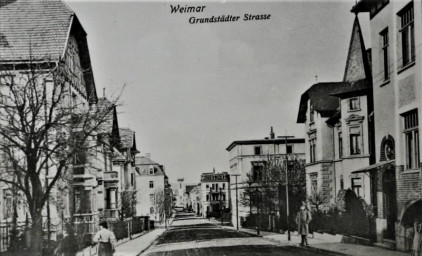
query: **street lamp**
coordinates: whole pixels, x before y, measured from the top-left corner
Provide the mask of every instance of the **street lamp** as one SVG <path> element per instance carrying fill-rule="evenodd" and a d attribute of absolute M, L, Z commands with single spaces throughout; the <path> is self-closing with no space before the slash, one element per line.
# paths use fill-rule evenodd
<path fill-rule="evenodd" d="M 286 179 L 286 209 L 287 225 L 288 237 L 288 241 L 292 240 L 291 239 L 290 230 L 289 209 L 289 199 L 288 180 L 288 169 L 287 144 L 287 140 L 288 138 L 292 138 L 295 136 L 278 136 L 285 139 L 286 157 L 285 167 Z"/>
<path fill-rule="evenodd" d="M 261 234 L 260 233 L 260 222 L 259 207 L 259 203 L 260 199 L 259 201 L 260 198 L 258 198 L 258 194 L 261 192 L 258 190 L 258 187 L 255 188 L 257 207 L 257 235 Z"/>
<path fill-rule="evenodd" d="M 235 176 L 235 181 L 236 187 L 235 185 L 236 197 L 236 221 L 237 231 L 239 231 L 239 222 L 238 205 L 238 186 L 237 177 L 241 175 L 239 174 L 232 174 L 232 176 Z"/>

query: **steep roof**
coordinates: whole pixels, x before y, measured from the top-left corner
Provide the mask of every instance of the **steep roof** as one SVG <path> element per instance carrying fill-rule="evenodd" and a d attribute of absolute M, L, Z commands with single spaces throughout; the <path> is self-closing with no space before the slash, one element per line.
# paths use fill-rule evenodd
<path fill-rule="evenodd" d="M 139 170 L 139 175 L 151 175 L 149 171 L 149 167 L 152 166 L 154 169 L 154 176 L 164 175 L 165 177 L 165 174 L 163 166 L 144 156 L 139 156 L 141 157 L 135 157 L 135 165 Z"/>
<path fill-rule="evenodd" d="M 299 110 L 297 119 L 297 123 L 304 123 L 306 120 L 306 116 L 308 104 L 307 103 L 309 99 L 314 110 L 318 112 L 323 117 L 329 117 L 336 112 L 339 105 L 339 99 L 336 97 L 331 95 L 334 91 L 345 87 L 350 86 L 349 83 L 343 82 L 326 82 L 322 83 L 318 83 L 313 85 L 306 91 L 302 94 L 299 106 Z"/>
<path fill-rule="evenodd" d="M 86 33 L 74 12 L 66 4 L 59 0 L 0 0 L 0 64 L 5 65 L 15 63 L 42 62 L 57 63 L 64 58 L 68 42 L 69 36 L 73 35 L 76 39 L 80 53 L 80 63 L 83 70 L 85 70 L 84 77 L 86 84 L 86 93 L 90 103 L 97 103 L 97 96 L 87 41 L 86 37 Z"/>
<path fill-rule="evenodd" d="M 121 148 L 124 149 L 130 149 L 134 151 L 137 151 L 136 147 L 135 132 L 128 128 L 120 128 L 119 130 L 121 141 Z"/>
<path fill-rule="evenodd" d="M 111 139 L 111 142 L 112 146 L 120 147 L 120 136 L 117 115 L 116 108 L 115 104 L 114 104 L 105 97 L 103 97 L 98 100 L 97 107 L 105 111 L 110 111 L 106 113 L 105 121 L 101 124 L 99 133 L 105 133 L 109 135 Z M 111 107 L 111 112 L 110 110 Z"/>
<path fill-rule="evenodd" d="M 358 81 L 364 79 L 368 79 L 368 81 L 372 81 L 371 70 L 369 60 L 365 46 L 363 37 L 358 17 L 356 14 L 353 26 L 352 31 L 346 63 L 343 81 L 346 82 L 353 82 Z"/>
<path fill-rule="evenodd" d="M 53 60 L 58 60 L 63 56 L 67 41 L 68 36 L 73 19 L 76 17 L 74 12 L 65 4 L 61 1 L 57 0 L 1 0 L 0 5 L 0 37 L 1 57 L 2 61 L 17 60 L 29 60 L 31 56 L 35 59 L 44 59 L 47 57 Z"/>

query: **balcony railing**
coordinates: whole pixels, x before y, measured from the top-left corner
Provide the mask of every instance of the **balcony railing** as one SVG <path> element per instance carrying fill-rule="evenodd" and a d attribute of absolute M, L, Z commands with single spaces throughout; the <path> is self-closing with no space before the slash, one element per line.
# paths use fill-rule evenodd
<path fill-rule="evenodd" d="M 74 214 L 75 223 L 76 231 L 79 232 L 87 234 L 87 233 L 92 234 L 96 233 L 98 231 L 98 227 L 99 219 L 98 213 L 87 213 L 85 214 Z"/>
<path fill-rule="evenodd" d="M 104 175 L 104 181 L 107 182 L 117 182 L 119 181 L 118 176 L 118 172 L 114 171 L 110 171 L 112 172 L 105 172 Z"/>
<path fill-rule="evenodd" d="M 117 219 L 118 217 L 118 209 L 105 209 L 104 212 L 104 217 L 108 219 L 109 218 L 113 218 Z"/>

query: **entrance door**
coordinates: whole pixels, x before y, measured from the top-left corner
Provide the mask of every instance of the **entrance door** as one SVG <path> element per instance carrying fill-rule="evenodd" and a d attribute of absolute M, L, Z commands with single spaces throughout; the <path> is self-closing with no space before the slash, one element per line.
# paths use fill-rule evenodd
<path fill-rule="evenodd" d="M 395 223 L 397 219 L 396 194 L 396 186 L 395 173 L 394 169 L 390 169 L 386 170 L 383 176 L 383 186 L 384 200 L 384 204 L 386 215 L 387 225 L 387 229 L 384 235 L 384 238 L 395 239 Z"/>

